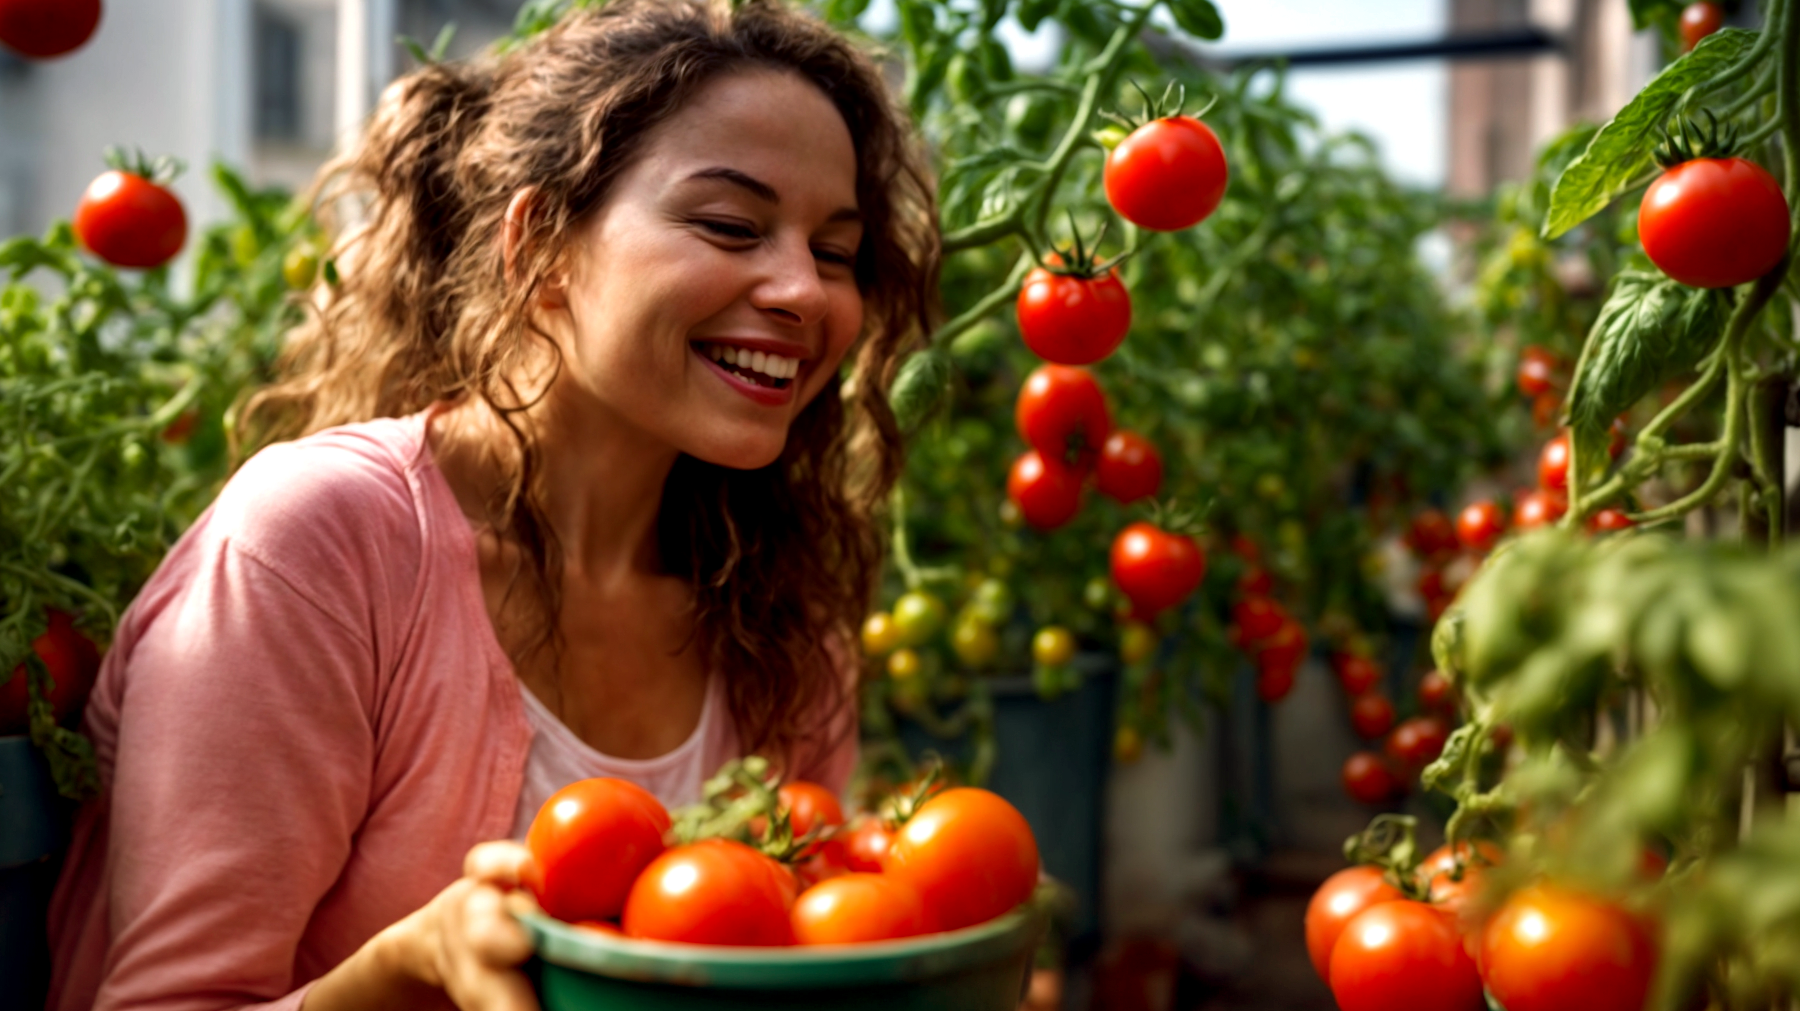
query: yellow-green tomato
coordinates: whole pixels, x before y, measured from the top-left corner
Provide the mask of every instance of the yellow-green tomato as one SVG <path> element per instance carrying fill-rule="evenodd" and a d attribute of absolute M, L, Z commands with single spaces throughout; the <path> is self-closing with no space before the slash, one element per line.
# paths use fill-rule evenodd
<path fill-rule="evenodd" d="M 881 610 L 871 614 L 866 618 L 861 631 L 861 643 L 865 656 L 876 657 L 887 655 L 900 646 L 899 630 L 891 615 Z"/>
<path fill-rule="evenodd" d="M 942 627 L 946 614 L 944 604 L 934 595 L 921 591 L 911 591 L 901 596 L 895 603 L 892 615 L 899 632 L 900 644 L 908 646 L 917 646 L 929 640 Z"/>
<path fill-rule="evenodd" d="M 1125 664 L 1136 664 L 1148 659 L 1153 653 L 1157 645 L 1157 635 L 1150 626 L 1140 621 L 1127 621 L 1120 629 L 1120 657 Z"/>
<path fill-rule="evenodd" d="M 315 249 L 308 243 L 291 248 L 283 259 L 282 272 L 285 283 L 290 289 L 302 290 L 310 287 L 317 276 L 319 265 L 319 258 Z"/>
<path fill-rule="evenodd" d="M 975 618 L 969 618 L 958 622 L 952 632 L 951 645 L 959 659 L 967 667 L 978 668 L 990 665 L 997 657 L 1000 645 L 998 635 L 990 624 Z"/>
<path fill-rule="evenodd" d="M 1059 626 L 1047 626 L 1037 631 L 1032 642 L 1033 657 L 1037 664 L 1048 667 L 1060 666 L 1069 663 L 1075 654 L 1076 644 L 1073 634 L 1067 629 Z"/>
<path fill-rule="evenodd" d="M 1005 622 L 1011 615 L 1013 607 L 1012 595 L 1006 584 L 997 579 L 985 578 L 975 589 L 968 610 L 983 621 L 991 625 L 999 625 Z"/>
<path fill-rule="evenodd" d="M 1128 726 L 1120 726 L 1115 733 L 1114 746 L 1115 759 L 1122 764 L 1131 764 L 1141 758 L 1143 745 L 1141 736 L 1135 728 Z"/>
<path fill-rule="evenodd" d="M 900 648 L 889 654 L 885 665 L 890 676 L 899 681 L 907 681 L 917 677 L 922 667 L 922 659 L 916 651 L 910 648 Z"/>

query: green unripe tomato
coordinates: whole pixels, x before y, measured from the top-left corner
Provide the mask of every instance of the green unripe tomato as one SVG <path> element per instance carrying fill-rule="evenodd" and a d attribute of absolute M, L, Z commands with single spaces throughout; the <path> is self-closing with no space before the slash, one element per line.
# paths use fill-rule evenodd
<path fill-rule="evenodd" d="M 1046 667 L 1057 667 L 1067 664 L 1073 659 L 1076 649 L 1075 638 L 1069 630 L 1060 626 L 1047 626 L 1037 631 L 1032 642 L 1033 657 L 1038 665 Z"/>
<path fill-rule="evenodd" d="M 991 625 L 978 619 L 970 618 L 958 622 L 951 634 L 951 645 L 959 659 L 967 668 L 978 668 L 988 666 L 997 658 L 1000 646 L 999 637 Z"/>
<path fill-rule="evenodd" d="M 1109 609 L 1113 599 L 1112 587 L 1109 581 L 1102 577 L 1093 577 L 1085 585 L 1083 591 L 1083 600 L 1086 605 L 1093 610 L 1102 611 Z"/>
<path fill-rule="evenodd" d="M 1156 649 L 1158 641 L 1155 631 L 1148 625 L 1139 621 L 1128 621 L 1120 628 L 1120 643 L 1119 648 L 1121 660 L 1128 665 L 1142 662 L 1150 657 Z"/>
<path fill-rule="evenodd" d="M 911 591 L 901 596 L 895 603 L 892 613 L 894 622 L 898 628 L 901 645 L 916 646 L 929 640 L 943 625 L 946 614 L 945 605 L 934 595 L 921 591 Z"/>
<path fill-rule="evenodd" d="M 987 577 L 975 588 L 969 609 L 972 614 L 991 625 L 1003 625 L 1011 615 L 1014 604 L 1012 593 L 1003 581 Z"/>
<path fill-rule="evenodd" d="M 309 288 L 316 278 L 319 267 L 319 258 L 316 250 L 309 244 L 302 244 L 290 249 L 283 260 L 282 271 L 284 281 L 291 290 L 303 290 Z"/>

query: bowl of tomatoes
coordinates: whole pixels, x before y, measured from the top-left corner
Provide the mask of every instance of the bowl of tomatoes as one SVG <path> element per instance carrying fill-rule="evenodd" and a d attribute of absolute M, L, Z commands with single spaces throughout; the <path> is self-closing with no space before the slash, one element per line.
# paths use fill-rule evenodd
<path fill-rule="evenodd" d="M 817 784 L 776 782 L 760 758 L 735 762 L 707 785 L 706 800 L 672 815 L 633 783 L 603 778 L 573 783 L 546 800 L 526 838 L 534 859 L 524 877 L 540 909 L 522 918 L 537 949 L 531 966 L 541 1005 L 550 1011 L 767 1007 L 1013 1011 L 1025 988 L 1040 922 L 1032 901 L 1040 875 L 1039 853 L 1028 823 L 1006 800 L 984 789 L 944 787 L 928 780 L 847 823 L 836 797 Z"/>

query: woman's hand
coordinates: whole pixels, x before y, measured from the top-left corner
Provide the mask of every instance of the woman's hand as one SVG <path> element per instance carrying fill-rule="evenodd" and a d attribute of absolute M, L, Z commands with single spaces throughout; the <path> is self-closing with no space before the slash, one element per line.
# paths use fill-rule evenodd
<path fill-rule="evenodd" d="M 532 859 L 529 850 L 519 843 L 503 841 L 478 844 L 466 855 L 462 878 L 445 888 L 424 907 L 383 931 L 345 962 L 317 982 L 303 1001 L 303 1011 L 344 1011 L 401 1006 L 453 1006 L 464 1011 L 539 1011 L 534 992 L 519 967 L 533 952 L 531 940 L 513 914 L 538 908 L 530 893 L 522 888 L 524 870 Z"/>

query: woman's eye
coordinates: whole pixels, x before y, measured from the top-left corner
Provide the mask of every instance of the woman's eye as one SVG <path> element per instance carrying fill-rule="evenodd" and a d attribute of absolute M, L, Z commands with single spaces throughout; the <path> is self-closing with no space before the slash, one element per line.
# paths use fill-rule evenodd
<path fill-rule="evenodd" d="M 752 229 L 741 224 L 714 220 L 702 219 L 697 223 L 708 231 L 721 236 L 737 240 L 755 240 L 761 237 Z"/>
<path fill-rule="evenodd" d="M 831 249 L 815 249 L 814 254 L 816 258 L 832 264 L 847 266 L 854 266 L 855 256 Z"/>

